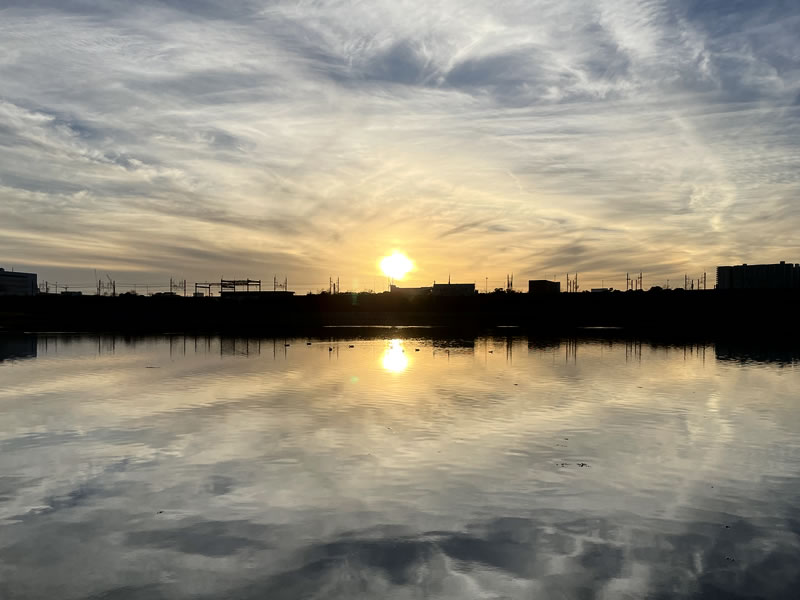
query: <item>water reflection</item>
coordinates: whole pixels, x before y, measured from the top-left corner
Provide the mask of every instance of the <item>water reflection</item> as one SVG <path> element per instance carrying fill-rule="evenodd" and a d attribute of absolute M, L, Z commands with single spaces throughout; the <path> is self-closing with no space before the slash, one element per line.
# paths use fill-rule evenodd
<path fill-rule="evenodd" d="M 409 359 L 406 353 L 402 340 L 398 339 L 393 339 L 388 342 L 382 358 L 382 365 L 384 369 L 393 373 L 400 373 L 406 370 L 409 364 Z"/>
<path fill-rule="evenodd" d="M 770 363 L 790 365 L 800 362 L 800 345 L 793 343 L 773 344 L 733 342 L 726 341 L 715 345 L 716 359 L 723 361 L 731 361 L 743 363 Z"/>
<path fill-rule="evenodd" d="M 795 566 L 800 547 L 796 502 L 800 487 L 800 368 L 790 361 L 721 360 L 735 353 L 705 344 L 655 344 L 613 339 L 539 340 L 520 336 L 432 339 L 414 331 L 287 340 L 177 336 L 142 338 L 79 336 L 33 338 L 35 357 L 0 364 L 0 598 L 132 599 L 157 598 L 627 598 L 794 598 L 800 582 Z"/>
<path fill-rule="evenodd" d="M 35 358 L 37 354 L 37 341 L 35 336 L 12 336 L 0 334 L 0 363 L 6 361 Z"/>

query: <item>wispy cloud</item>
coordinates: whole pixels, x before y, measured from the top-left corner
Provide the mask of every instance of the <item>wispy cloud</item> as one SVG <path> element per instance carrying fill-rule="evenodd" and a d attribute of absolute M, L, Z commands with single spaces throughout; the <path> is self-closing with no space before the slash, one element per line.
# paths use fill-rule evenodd
<path fill-rule="evenodd" d="M 645 270 L 655 282 L 735 261 L 799 260 L 797 199 L 800 188 L 800 74 L 797 36 L 800 8 L 791 2 L 709 2 L 642 0 L 534 2 L 239 2 L 6 1 L 0 15 L 0 250 L 4 263 L 31 268 L 52 279 L 95 267 L 134 272 L 147 280 L 177 274 L 198 279 L 236 273 L 268 278 L 274 271 L 311 284 L 338 273 L 348 285 L 370 287 L 379 254 L 400 246 L 418 260 L 421 281 L 452 273 L 465 281 L 581 270 L 587 280 L 624 278 L 624 271 Z"/>

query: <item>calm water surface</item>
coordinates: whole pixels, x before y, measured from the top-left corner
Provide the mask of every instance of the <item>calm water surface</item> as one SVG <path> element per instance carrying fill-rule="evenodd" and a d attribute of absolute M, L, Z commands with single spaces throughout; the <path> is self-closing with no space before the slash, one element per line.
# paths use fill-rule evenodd
<path fill-rule="evenodd" d="M 411 330 L 382 330 L 362 338 L 340 330 L 336 339 L 248 340 L 173 336 L 132 340 L 108 337 L 50 336 L 0 339 L 0 598 L 96 599 L 611 598 L 797 598 L 800 587 L 800 369 L 792 359 L 705 346 L 655 347 L 635 343 L 567 340 L 543 344 L 529 338 L 421 339 Z"/>

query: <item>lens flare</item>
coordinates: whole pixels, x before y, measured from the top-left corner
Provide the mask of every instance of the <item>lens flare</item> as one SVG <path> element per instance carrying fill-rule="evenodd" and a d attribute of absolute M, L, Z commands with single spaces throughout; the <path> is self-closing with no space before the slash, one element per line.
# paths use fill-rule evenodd
<path fill-rule="evenodd" d="M 382 272 L 389 277 L 400 280 L 409 272 L 414 268 L 414 263 L 406 256 L 402 253 L 398 252 L 392 254 L 381 259 L 380 265 Z"/>

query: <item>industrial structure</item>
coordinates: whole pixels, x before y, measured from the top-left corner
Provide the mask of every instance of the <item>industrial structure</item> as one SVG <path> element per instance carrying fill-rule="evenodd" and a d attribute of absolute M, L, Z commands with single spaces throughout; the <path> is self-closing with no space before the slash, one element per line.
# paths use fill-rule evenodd
<path fill-rule="evenodd" d="M 556 281 L 542 280 L 529 280 L 528 285 L 528 293 L 533 295 L 560 294 L 560 282 Z"/>
<path fill-rule="evenodd" d="M 445 296 L 449 297 L 460 296 L 472 296 L 477 293 L 475 283 L 435 283 L 431 286 L 427 287 L 416 287 L 402 288 L 392 284 L 390 286 L 390 293 L 407 297 L 432 296 Z"/>
<path fill-rule="evenodd" d="M 476 292 L 476 288 L 474 283 L 454 283 L 440 284 L 434 283 L 432 289 L 432 295 L 437 296 L 473 296 Z"/>
<path fill-rule="evenodd" d="M 257 280 L 245 279 L 241 280 L 233 279 L 220 279 L 220 282 L 199 282 L 195 283 L 195 290 L 193 295 L 196 297 L 211 296 L 214 288 L 218 288 L 220 294 L 229 293 L 235 293 L 241 291 L 250 292 L 252 287 L 254 291 L 261 292 L 261 280 Z"/>
<path fill-rule="evenodd" d="M 37 274 L 11 271 L 0 268 L 0 296 L 29 296 L 36 295 L 38 291 Z"/>
<path fill-rule="evenodd" d="M 390 284 L 390 292 L 393 294 L 409 297 L 414 297 L 431 295 L 432 291 L 432 287 L 413 287 L 401 288 L 394 284 Z"/>
<path fill-rule="evenodd" d="M 706 273 L 695 279 L 685 275 L 682 290 L 704 290 L 712 288 L 719 290 L 800 290 L 800 265 L 782 261 L 776 264 L 721 266 L 716 267 L 716 285 L 706 285 Z M 288 277 L 281 282 L 275 275 L 272 290 L 268 292 L 260 279 L 221 279 L 217 281 L 196 282 L 193 297 L 264 298 L 290 297 L 295 293 L 288 290 Z M 477 294 L 476 283 L 451 283 L 448 276 L 448 282 L 416 287 L 399 287 L 390 279 L 389 291 L 393 296 L 414 297 L 469 297 Z M 51 285 L 44 280 L 39 288 L 37 274 L 0 269 L 0 296 L 16 296 L 51 295 Z M 561 282 L 554 279 L 528 280 L 528 295 L 533 297 L 556 296 L 562 291 Z M 167 291 L 159 291 L 168 286 L 153 284 L 138 284 L 140 289 L 145 286 L 149 297 L 151 288 L 160 289 L 154 294 L 160 297 L 186 295 L 190 284 L 184 279 L 170 278 Z M 106 280 L 96 279 L 95 295 L 117 296 L 116 281 L 106 274 Z M 65 296 L 82 295 L 89 286 L 85 284 L 56 284 L 54 293 Z M 628 291 L 644 291 L 643 272 L 633 275 L 626 273 L 624 289 Z M 578 284 L 578 273 L 567 274 L 565 291 L 572 293 L 582 291 Z M 506 288 L 494 287 L 494 293 L 513 293 L 513 275 L 506 275 Z M 330 277 L 327 294 L 340 295 L 339 278 Z M 586 290 L 592 292 L 613 292 L 615 288 L 605 285 L 605 280 L 597 287 Z M 671 290 L 668 278 L 664 286 L 652 286 L 651 290 Z M 128 294 L 136 295 L 136 284 L 131 283 L 132 289 Z M 485 293 L 489 293 L 488 277 L 485 281 Z"/>
<path fill-rule="evenodd" d="M 777 264 L 767 264 L 751 265 L 745 264 L 734 266 L 718 266 L 716 288 L 721 290 L 732 289 L 800 289 L 800 265 L 782 261 Z"/>

